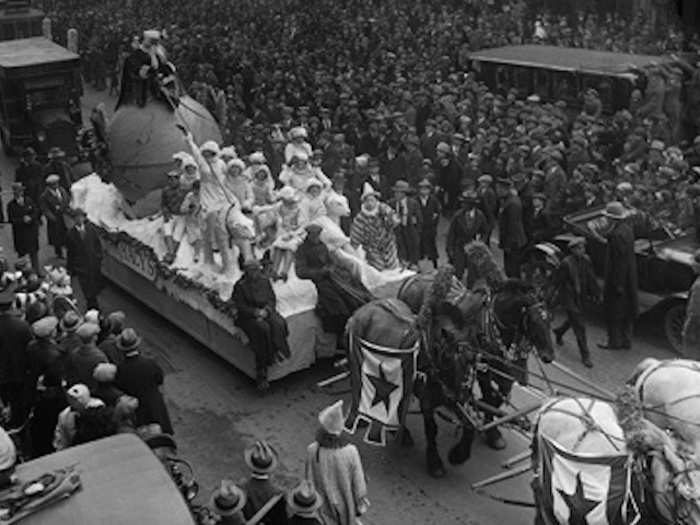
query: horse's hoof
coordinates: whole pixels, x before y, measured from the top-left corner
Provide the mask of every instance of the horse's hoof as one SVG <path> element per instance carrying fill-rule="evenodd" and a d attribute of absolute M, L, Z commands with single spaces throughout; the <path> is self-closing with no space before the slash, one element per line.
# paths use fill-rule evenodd
<path fill-rule="evenodd" d="M 501 433 L 498 429 L 494 427 L 486 431 L 485 437 L 487 446 L 495 450 L 502 450 L 506 448 L 506 443 Z"/>

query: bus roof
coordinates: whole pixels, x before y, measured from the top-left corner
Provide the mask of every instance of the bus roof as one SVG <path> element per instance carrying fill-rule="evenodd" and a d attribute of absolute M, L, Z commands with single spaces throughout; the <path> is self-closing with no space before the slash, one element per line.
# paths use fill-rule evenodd
<path fill-rule="evenodd" d="M 5 68 L 16 68 L 60 62 L 79 60 L 79 55 L 71 52 L 67 49 L 43 37 L 32 37 L 34 38 L 19 39 L 0 42 L 0 67 Z"/>
<path fill-rule="evenodd" d="M 600 51 L 578 48 L 573 48 L 539 45 L 516 45 L 482 50 L 470 53 L 470 59 L 480 61 L 501 63 L 566 71 L 583 71 L 613 75 L 627 73 L 630 64 L 640 68 L 668 61 L 667 57 L 650 55 L 638 55 Z"/>

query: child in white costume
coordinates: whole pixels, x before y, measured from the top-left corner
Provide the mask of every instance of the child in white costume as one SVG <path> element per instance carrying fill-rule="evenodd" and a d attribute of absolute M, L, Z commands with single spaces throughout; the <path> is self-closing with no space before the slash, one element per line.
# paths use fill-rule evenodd
<path fill-rule="evenodd" d="M 275 205 L 277 216 L 277 233 L 276 238 L 272 245 L 272 270 L 274 278 L 286 280 L 294 258 L 294 253 L 303 240 L 304 228 L 303 216 L 299 204 L 299 195 L 293 188 L 286 186 L 278 192 L 279 203 Z"/>
<path fill-rule="evenodd" d="M 301 154 L 305 154 L 307 159 L 311 157 L 312 153 L 312 147 L 307 141 L 308 135 L 307 130 L 303 127 L 299 126 L 291 129 L 289 133 L 290 142 L 285 146 L 285 161 L 288 165 L 294 156 L 297 156 Z"/>
<path fill-rule="evenodd" d="M 184 231 L 186 239 L 193 248 L 194 254 L 193 262 L 198 264 L 201 253 L 202 243 L 202 230 L 203 224 L 202 209 L 200 201 L 200 181 L 195 181 L 190 190 L 186 195 L 181 205 L 181 212 L 185 218 L 185 226 Z"/>

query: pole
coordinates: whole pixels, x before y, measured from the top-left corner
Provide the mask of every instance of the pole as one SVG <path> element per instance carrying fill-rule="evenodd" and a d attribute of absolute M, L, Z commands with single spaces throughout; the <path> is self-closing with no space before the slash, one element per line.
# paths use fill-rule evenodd
<path fill-rule="evenodd" d="M 471 485 L 472 490 L 480 489 L 490 485 L 516 477 L 525 473 L 531 470 L 532 467 L 530 463 L 507 471 L 482 480 Z"/>
<path fill-rule="evenodd" d="M 508 469 L 530 457 L 532 453 L 530 450 L 526 450 L 508 459 L 502 463 L 502 467 Z"/>
<path fill-rule="evenodd" d="M 543 405 L 539 401 L 535 403 L 532 403 L 517 411 L 494 420 L 484 426 L 479 430 L 486 431 L 492 428 L 519 418 L 539 409 Z"/>
<path fill-rule="evenodd" d="M 317 383 L 317 388 L 322 388 L 338 382 L 350 376 L 350 371 L 345 371 L 329 378 L 321 381 Z"/>
<path fill-rule="evenodd" d="M 549 364 L 566 375 L 576 380 L 582 384 L 611 399 L 615 399 L 616 398 L 615 394 L 604 388 L 597 385 L 591 381 L 574 372 L 568 368 L 554 361 Z"/>

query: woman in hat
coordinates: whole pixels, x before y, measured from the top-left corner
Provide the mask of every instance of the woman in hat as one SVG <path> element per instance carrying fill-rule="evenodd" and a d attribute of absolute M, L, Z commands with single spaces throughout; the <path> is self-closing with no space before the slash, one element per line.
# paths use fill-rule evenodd
<path fill-rule="evenodd" d="M 301 212 L 303 217 L 302 222 L 306 224 L 326 216 L 327 212 L 326 207 L 324 202 L 323 187 L 322 183 L 317 179 L 310 179 L 307 184 L 304 196 L 301 200 L 300 204 Z"/>
<path fill-rule="evenodd" d="M 294 253 L 303 240 L 304 226 L 304 218 L 299 205 L 300 196 L 291 186 L 285 186 L 278 193 L 279 202 L 276 206 L 277 222 L 277 231 L 276 238 L 272 244 L 272 274 L 274 278 L 286 280 L 294 258 Z"/>
<path fill-rule="evenodd" d="M 226 177 L 224 181 L 224 189 L 227 191 L 230 201 L 237 199 L 243 212 L 248 212 L 252 210 L 254 202 L 253 190 L 251 186 L 251 181 L 243 174 L 246 167 L 244 162 L 238 158 L 234 158 L 227 163 L 227 168 Z"/>
<path fill-rule="evenodd" d="M 322 500 L 320 495 L 308 480 L 302 480 L 299 484 L 287 493 L 286 499 L 289 518 L 286 525 L 324 525 L 320 519 L 318 511 L 322 504 Z"/>
<path fill-rule="evenodd" d="M 360 247 L 364 250 L 367 263 L 378 270 L 391 270 L 399 268 L 399 264 L 394 230 L 398 224 L 397 218 L 390 206 L 379 201 L 380 196 L 370 185 L 366 183 L 363 188 L 360 211 L 355 217 L 351 226 L 350 237 L 352 245 L 356 249 Z"/>
<path fill-rule="evenodd" d="M 70 196 L 66 190 L 59 185 L 60 177 L 56 174 L 51 174 L 46 177 L 46 187 L 40 197 L 39 205 L 41 210 L 47 221 L 47 232 L 48 242 L 54 249 L 57 258 L 63 259 L 63 250 L 66 244 L 67 228 L 65 215 L 69 212 L 70 204 Z"/>
<path fill-rule="evenodd" d="M 190 191 L 185 196 L 182 202 L 180 210 L 184 217 L 184 235 L 193 250 L 193 261 L 196 265 L 199 261 L 202 249 L 202 232 L 204 224 L 204 220 L 201 202 L 200 180 L 195 180 L 192 184 Z"/>
<path fill-rule="evenodd" d="M 365 513 L 369 506 L 366 481 L 362 462 L 357 447 L 342 437 L 344 426 L 343 401 L 341 400 L 320 411 L 318 418 L 320 425 L 315 441 L 308 446 L 305 469 L 306 477 L 317 490 L 322 499 L 322 504 L 318 510 L 323 523 L 337 525 L 355 525 L 359 523 L 359 517 Z"/>

